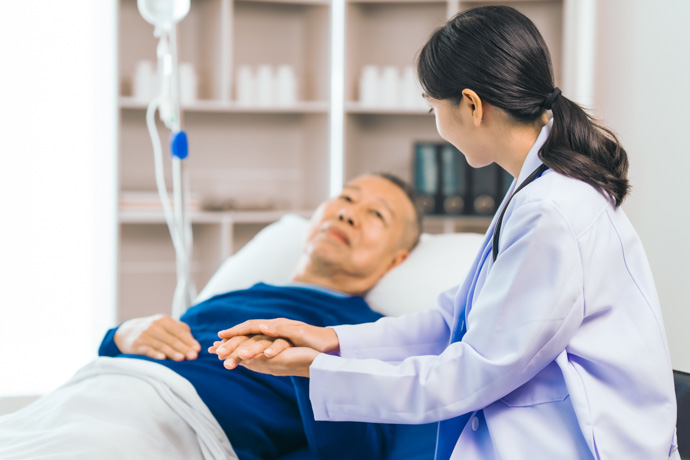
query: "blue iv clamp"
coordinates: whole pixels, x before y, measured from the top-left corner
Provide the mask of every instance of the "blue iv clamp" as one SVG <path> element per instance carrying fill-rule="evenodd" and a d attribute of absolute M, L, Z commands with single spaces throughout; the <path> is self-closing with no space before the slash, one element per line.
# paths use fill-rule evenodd
<path fill-rule="evenodd" d="M 171 133 L 170 148 L 171 156 L 175 157 L 183 161 L 188 155 L 188 139 L 185 131 L 179 131 L 177 132 Z"/>

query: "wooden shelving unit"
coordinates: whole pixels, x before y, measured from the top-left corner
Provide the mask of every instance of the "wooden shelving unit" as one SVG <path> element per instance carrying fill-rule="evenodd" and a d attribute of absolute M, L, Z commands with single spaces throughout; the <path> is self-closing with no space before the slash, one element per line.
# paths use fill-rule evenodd
<path fill-rule="evenodd" d="M 265 226 L 289 212 L 306 216 L 329 195 L 334 169 L 345 179 L 370 171 L 389 171 L 411 181 L 413 144 L 420 141 L 441 142 L 432 116 L 424 108 L 370 106 L 360 103 L 359 77 L 365 65 L 406 67 L 413 64 L 416 54 L 432 31 L 461 9 L 487 3 L 483 1 L 431 0 L 344 0 L 344 16 L 334 17 L 332 0 L 195 0 L 187 17 L 178 26 L 179 61 L 193 64 L 198 80 L 198 99 L 182 105 L 183 126 L 190 139 L 190 156 L 185 165 L 191 190 L 204 199 L 234 199 L 244 210 L 253 201 L 271 209 L 217 212 L 201 211 L 193 213 L 194 249 L 192 269 L 197 288 L 201 289 L 222 262 Z M 120 209 L 119 319 L 169 311 L 175 284 L 174 250 L 160 210 Z M 139 16 L 135 0 L 119 0 L 120 138 L 119 184 L 122 192 L 155 191 L 152 149 L 145 123 L 147 101 L 133 97 L 133 76 L 139 60 L 155 61 L 156 43 L 152 27 Z M 237 101 L 237 70 L 242 66 L 258 66 L 263 64 L 292 66 L 297 78 L 297 102 L 291 105 L 246 106 Z M 543 33 L 552 53 L 556 74 L 560 80 L 564 0 L 512 1 L 506 2 L 531 17 Z M 429 217 L 425 228 L 426 232 L 483 231 L 491 219 L 474 217 Z M 342 156 L 333 155 L 331 143 L 334 128 L 343 136 Z M 341 75 L 334 75 L 333 53 L 342 53 L 344 65 Z M 333 81 L 339 82 L 345 100 L 335 104 L 332 100 Z M 333 29 L 344 29 L 344 44 L 333 39 Z M 159 124 L 160 139 L 167 139 L 169 133 Z M 343 122 L 333 127 L 333 119 Z"/>

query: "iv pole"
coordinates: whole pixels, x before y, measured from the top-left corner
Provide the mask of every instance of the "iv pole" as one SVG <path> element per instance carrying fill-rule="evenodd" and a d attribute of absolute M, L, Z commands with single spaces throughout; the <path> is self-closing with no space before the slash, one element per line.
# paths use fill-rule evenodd
<path fill-rule="evenodd" d="M 179 318 L 191 304 L 196 293 L 190 274 L 190 263 L 192 247 L 192 228 L 187 213 L 188 198 L 185 185 L 183 161 L 188 155 L 188 143 L 186 134 L 181 128 L 181 121 L 177 56 L 176 23 L 186 16 L 190 7 L 190 0 L 137 0 L 137 6 L 142 17 L 154 26 L 154 34 L 159 40 L 157 48 L 159 87 L 158 95 L 149 104 L 146 114 L 146 120 L 154 151 L 156 182 L 164 213 L 176 254 L 177 285 L 175 290 L 172 307 L 172 317 Z M 155 121 L 155 110 L 159 111 L 160 119 L 171 132 L 170 148 L 172 167 L 173 189 L 173 204 L 172 208 L 165 181 L 161 144 Z"/>

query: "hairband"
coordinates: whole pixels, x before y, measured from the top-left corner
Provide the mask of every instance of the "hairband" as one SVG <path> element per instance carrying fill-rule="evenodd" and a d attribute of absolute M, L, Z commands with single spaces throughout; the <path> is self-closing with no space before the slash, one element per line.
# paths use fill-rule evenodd
<path fill-rule="evenodd" d="M 561 93 L 561 92 L 560 88 L 556 87 L 555 87 L 551 94 L 546 98 L 542 104 L 542 107 L 547 110 L 551 110 L 553 104 L 556 99 Z"/>

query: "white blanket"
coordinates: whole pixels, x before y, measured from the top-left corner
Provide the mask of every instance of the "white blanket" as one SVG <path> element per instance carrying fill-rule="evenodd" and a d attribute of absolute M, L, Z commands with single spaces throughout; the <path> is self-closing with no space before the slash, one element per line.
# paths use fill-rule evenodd
<path fill-rule="evenodd" d="M 238 459 L 222 429 L 188 381 L 164 366 L 144 360 L 101 357 L 79 370 L 71 380 L 56 390 L 17 412 L 0 417 L 0 459 L 95 459 L 99 460 L 144 459 Z"/>

